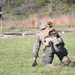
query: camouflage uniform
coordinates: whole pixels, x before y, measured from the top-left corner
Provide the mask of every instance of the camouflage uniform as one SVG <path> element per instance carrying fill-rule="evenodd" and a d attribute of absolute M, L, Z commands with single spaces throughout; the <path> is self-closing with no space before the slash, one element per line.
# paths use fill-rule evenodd
<path fill-rule="evenodd" d="M 64 42 L 58 33 L 55 31 L 56 35 L 57 36 L 50 36 L 46 37 L 43 39 L 45 44 L 47 40 L 49 42 L 49 46 L 48 44 L 44 49 L 43 47 L 43 53 L 42 60 L 44 63 L 46 67 L 51 67 L 50 63 L 51 65 L 54 58 L 54 54 L 56 54 L 61 62 L 71 67 L 74 67 L 74 63 L 71 65 L 70 66 L 71 61 L 68 57 L 68 55 L 67 57 L 68 53 L 65 47 L 63 46 L 65 45 Z M 37 58 L 38 56 L 38 54 L 41 44 L 43 44 L 43 41 L 41 40 L 43 36 L 43 32 L 42 31 L 45 27 L 47 24 L 48 23 L 43 23 L 43 25 L 42 23 L 40 27 L 41 31 L 39 35 L 38 35 L 34 44 L 33 49 L 33 57 Z M 55 45 L 54 42 L 55 41 L 58 39 L 59 39 L 60 37 L 61 41 L 60 43 Z"/>

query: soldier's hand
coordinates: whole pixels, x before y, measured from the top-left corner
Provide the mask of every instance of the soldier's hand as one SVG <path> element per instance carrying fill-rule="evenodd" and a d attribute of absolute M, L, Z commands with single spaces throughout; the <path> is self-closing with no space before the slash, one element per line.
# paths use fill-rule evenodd
<path fill-rule="evenodd" d="M 32 67 L 35 67 L 37 64 L 36 58 L 34 56 L 33 60 Z"/>
<path fill-rule="evenodd" d="M 33 62 L 32 65 L 32 67 L 35 67 L 37 64 L 37 62 Z"/>

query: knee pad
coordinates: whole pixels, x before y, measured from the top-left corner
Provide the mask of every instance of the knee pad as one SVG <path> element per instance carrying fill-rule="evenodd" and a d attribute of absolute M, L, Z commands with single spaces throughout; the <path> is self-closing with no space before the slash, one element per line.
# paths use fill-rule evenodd
<path fill-rule="evenodd" d="M 47 56 L 44 54 L 43 53 L 42 60 L 44 63 L 45 64 L 47 64 L 52 63 L 53 59 L 53 57 Z"/>

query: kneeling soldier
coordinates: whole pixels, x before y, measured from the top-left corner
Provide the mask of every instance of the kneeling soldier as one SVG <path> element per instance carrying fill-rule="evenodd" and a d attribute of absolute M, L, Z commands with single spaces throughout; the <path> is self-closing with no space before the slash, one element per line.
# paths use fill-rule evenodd
<path fill-rule="evenodd" d="M 68 53 L 65 47 L 63 46 L 65 45 L 64 42 L 60 36 L 56 31 L 56 30 L 52 28 L 52 23 L 50 22 L 43 22 L 45 23 L 41 23 L 40 27 L 41 31 L 39 35 L 37 37 L 33 47 L 33 61 L 32 65 L 34 68 L 37 64 L 38 51 L 39 51 L 41 45 L 42 43 L 43 49 L 43 53 L 44 51 L 42 58 L 43 63 L 44 61 L 45 67 L 50 68 L 58 68 L 61 66 L 57 65 L 52 64 L 54 58 L 54 54 L 56 54 L 61 62 L 64 64 L 69 66 L 73 68 L 75 67 L 75 63 L 71 61 L 68 57 Z"/>

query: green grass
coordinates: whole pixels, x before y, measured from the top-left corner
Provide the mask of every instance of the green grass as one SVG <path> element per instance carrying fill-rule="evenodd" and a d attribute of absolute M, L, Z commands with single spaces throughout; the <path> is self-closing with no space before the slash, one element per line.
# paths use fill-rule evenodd
<path fill-rule="evenodd" d="M 38 66 L 36 67 L 31 67 L 32 61 L 32 52 L 33 44 L 35 40 L 35 36 L 26 36 L 24 37 L 14 37 L 0 38 L 0 75 L 75 75 L 75 68 L 72 69 L 72 68 L 65 66 L 62 64 L 61 65 L 63 66 L 62 69 L 46 69 L 44 66 L 43 62 L 41 61 L 42 51 L 41 49 L 39 52 L 39 56 L 37 62 L 38 60 Z M 67 33 L 65 34 L 60 34 L 65 42 L 66 45 L 65 46 L 68 50 L 68 54 L 70 58 L 74 61 L 75 61 L 75 33 Z M 58 58 L 57 59 L 57 55 L 56 57 L 55 55 L 54 62 L 58 62 L 56 63 L 60 64 L 60 62 Z"/>

